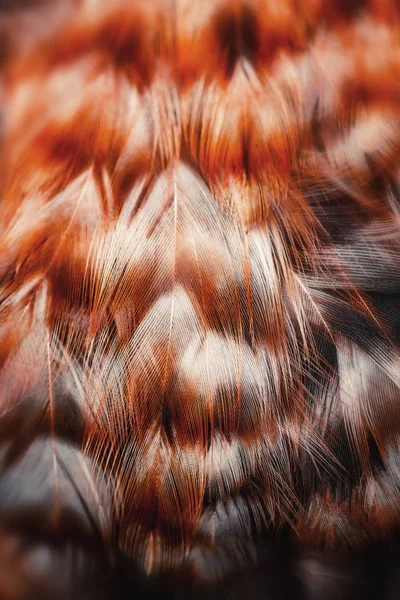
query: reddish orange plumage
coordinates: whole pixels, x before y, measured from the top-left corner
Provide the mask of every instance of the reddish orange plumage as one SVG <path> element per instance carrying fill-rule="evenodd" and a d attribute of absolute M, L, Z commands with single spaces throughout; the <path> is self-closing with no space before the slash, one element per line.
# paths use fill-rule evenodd
<path fill-rule="evenodd" d="M 8 35 L 3 70 L 4 130 L 2 147 L 3 195 L 0 211 L 0 497 L 0 528 L 45 538 L 68 540 L 111 557 L 121 553 L 149 575 L 168 572 L 191 581 L 220 582 L 261 559 L 260 540 L 288 538 L 291 552 L 356 551 L 394 539 L 400 523 L 399 412 L 399 153 L 400 13 L 396 1 L 257 0 L 61 1 L 2 14 L 0 27 Z"/>

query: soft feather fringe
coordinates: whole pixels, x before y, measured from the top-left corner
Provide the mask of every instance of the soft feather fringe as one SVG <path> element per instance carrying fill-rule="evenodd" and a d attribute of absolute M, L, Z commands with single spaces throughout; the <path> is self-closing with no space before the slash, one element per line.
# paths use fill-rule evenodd
<path fill-rule="evenodd" d="M 399 183 L 400 17 L 396 0 L 347 2 L 242 0 L 115 2 L 85 0 L 3 14 L 0 21 L 9 38 L 3 73 L 5 108 L 2 162 L 4 181 L 0 211 L 0 522 L 23 530 L 37 513 L 47 536 L 60 538 L 73 528 L 78 539 L 95 539 L 130 556 L 149 573 L 182 568 L 204 578 L 210 558 L 217 579 L 253 560 L 257 535 L 274 535 L 290 526 L 294 543 L 310 548 L 357 549 L 392 536 L 400 524 L 400 402 L 399 313 L 400 270 Z M 29 36 L 16 31 L 22 18 Z"/>

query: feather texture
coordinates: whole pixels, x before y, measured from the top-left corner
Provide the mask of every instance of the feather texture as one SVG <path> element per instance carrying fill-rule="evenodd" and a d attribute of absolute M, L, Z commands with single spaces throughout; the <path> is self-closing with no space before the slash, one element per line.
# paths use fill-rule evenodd
<path fill-rule="evenodd" d="M 7 583 L 0 569 L 0 586 L 11 585 L 4 597 L 24 599 L 24 586 L 42 589 L 43 578 L 58 593 L 96 574 L 104 555 L 110 572 L 122 556 L 149 578 L 165 577 L 217 589 L 247 569 L 264 585 L 258 563 L 293 572 L 276 597 L 294 597 L 296 585 L 305 598 L 320 598 L 330 570 L 369 580 L 358 558 L 344 566 L 343 556 L 395 545 L 400 523 L 400 346 L 398 305 L 400 284 L 399 151 L 400 14 L 396 0 L 331 1 L 260 0 L 150 1 L 71 0 L 1 11 L 0 25 L 7 41 L 3 64 L 2 200 L 0 210 L 0 556 L 18 565 L 22 581 Z M 70 563 L 69 552 L 83 560 L 75 575 L 54 582 L 49 571 Z M 18 535 L 35 541 L 35 550 L 16 550 Z M 277 545 L 289 549 L 291 559 L 271 558 Z M 40 559 L 41 543 L 54 550 L 51 560 Z M 350 597 L 345 583 L 335 597 Z M 369 586 L 360 583 L 359 598 Z"/>

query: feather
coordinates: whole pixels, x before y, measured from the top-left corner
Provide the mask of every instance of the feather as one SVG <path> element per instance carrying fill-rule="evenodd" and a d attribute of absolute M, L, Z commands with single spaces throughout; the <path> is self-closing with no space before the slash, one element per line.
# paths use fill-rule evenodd
<path fill-rule="evenodd" d="M 380 598 L 396 595 L 400 517 L 399 416 L 400 357 L 399 280 L 399 8 L 396 0 L 304 0 L 237 0 L 173 1 L 35 0 L 10 6 L 0 0 L 0 30 L 6 41 L 1 61 L 0 348 L 0 563 L 0 597 L 116 597 L 126 589 L 149 595 L 256 597 L 268 588 L 271 597 L 321 598 L 331 579 L 330 597 L 350 597 L 348 581 L 354 581 L 358 599 L 380 589 L 361 563 L 382 556 L 376 579 L 387 586 Z"/>

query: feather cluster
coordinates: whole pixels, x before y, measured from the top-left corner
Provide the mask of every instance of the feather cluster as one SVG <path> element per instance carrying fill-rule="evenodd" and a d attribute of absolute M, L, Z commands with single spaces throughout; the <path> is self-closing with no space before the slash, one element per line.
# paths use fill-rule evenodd
<path fill-rule="evenodd" d="M 311 551 L 353 551 L 393 537 L 400 526 L 400 112 L 400 12 L 397 0 L 158 0 L 140 1 L 73 0 L 1 14 L 0 27 L 7 42 L 3 60 L 2 199 L 0 209 L 0 520 L 1 528 L 120 552 L 149 574 L 178 570 L 195 579 L 217 580 L 257 560 L 257 540 L 288 534 L 291 545 Z"/>

